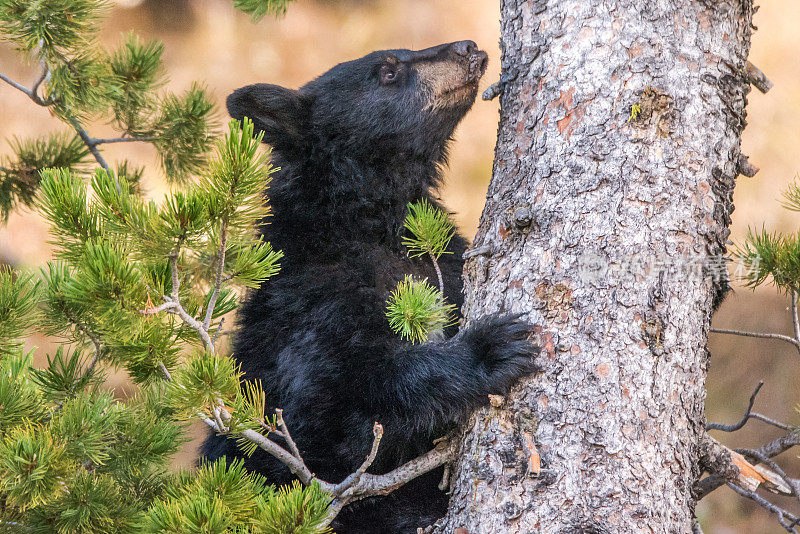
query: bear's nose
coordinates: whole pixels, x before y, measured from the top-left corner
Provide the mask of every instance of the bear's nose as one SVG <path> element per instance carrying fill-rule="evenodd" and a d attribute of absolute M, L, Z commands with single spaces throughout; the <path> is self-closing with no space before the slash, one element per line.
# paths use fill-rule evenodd
<path fill-rule="evenodd" d="M 466 40 L 462 41 L 454 42 L 452 46 L 455 53 L 461 56 L 465 57 L 469 56 L 474 53 L 478 49 L 477 45 L 474 41 L 470 40 Z"/>

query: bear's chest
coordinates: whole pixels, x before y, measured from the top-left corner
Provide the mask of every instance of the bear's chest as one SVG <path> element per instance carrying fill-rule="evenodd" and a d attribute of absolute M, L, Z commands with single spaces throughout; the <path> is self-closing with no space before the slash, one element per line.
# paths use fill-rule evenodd
<path fill-rule="evenodd" d="M 392 291 L 396 289 L 398 283 L 410 275 L 416 280 L 426 280 L 434 287 L 438 286 L 437 276 L 430 258 L 426 256 L 412 258 L 405 254 L 400 254 L 389 251 L 379 251 L 372 259 L 370 269 L 373 273 L 374 286 L 377 294 L 382 298 L 388 299 Z"/>

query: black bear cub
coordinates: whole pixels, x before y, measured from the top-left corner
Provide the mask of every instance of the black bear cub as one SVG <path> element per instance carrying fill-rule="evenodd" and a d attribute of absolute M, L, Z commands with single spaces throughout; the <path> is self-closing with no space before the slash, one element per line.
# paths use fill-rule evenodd
<path fill-rule="evenodd" d="M 431 449 L 433 440 L 446 434 L 492 393 L 505 394 L 518 378 L 532 371 L 535 347 L 527 340 L 531 327 L 508 316 L 494 315 L 476 321 L 460 331 L 446 331 L 447 339 L 415 344 L 403 341 L 390 330 L 385 314 L 387 296 L 406 275 L 437 280 L 429 258 L 410 258 L 401 242 L 408 203 L 424 199 L 441 209 L 434 194 L 454 129 L 473 104 L 488 58 L 472 41 L 460 41 L 419 51 L 399 50 L 378 51 L 339 65 L 296 91 L 265 83 L 246 86 L 232 93 L 226 103 L 233 118 L 249 117 L 273 149 L 273 162 L 279 168 L 268 191 L 273 214 L 260 231 L 284 256 L 280 273 L 249 295 L 241 309 L 234 354 L 247 378 L 261 380 L 270 408 L 280 408 L 307 465 L 319 478 L 336 484 L 357 469 L 371 449 L 373 421 L 383 424 L 384 434 L 379 453 L 369 472 L 382 474 Z M 448 497 L 437 487 L 442 474 L 440 469 L 418 478 L 387 496 L 370 498 L 345 508 L 332 526 L 337 533 L 413 533 L 445 514 Z M 447 300 L 460 308 L 462 302 L 462 255 L 468 243 L 456 235 L 440 261 Z M 272 483 L 285 484 L 293 479 L 287 468 L 260 449 L 246 461 L 247 468 L 264 474 Z M 207 457 L 240 456 L 233 439 L 211 436 L 203 447 Z"/>

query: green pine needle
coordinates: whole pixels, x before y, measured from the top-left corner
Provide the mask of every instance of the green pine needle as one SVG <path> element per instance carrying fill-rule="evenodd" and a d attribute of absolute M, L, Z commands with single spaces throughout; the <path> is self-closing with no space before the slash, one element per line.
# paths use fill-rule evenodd
<path fill-rule="evenodd" d="M 745 240 L 733 253 L 744 265 L 746 272 L 744 277 L 748 286 L 755 287 L 765 283 L 769 278 L 782 292 L 797 291 L 800 287 L 800 233 L 786 235 L 779 233 L 770 233 L 763 229 L 759 233 L 749 228 Z"/>
<path fill-rule="evenodd" d="M 253 22 L 257 22 L 262 19 L 265 15 L 270 14 L 274 16 L 280 16 L 285 13 L 288 5 L 292 0 L 233 0 L 234 7 L 247 14 L 251 15 Z"/>
<path fill-rule="evenodd" d="M 133 33 L 129 33 L 124 44 L 110 58 L 111 70 L 120 86 L 120 95 L 113 101 L 114 123 L 117 128 L 133 136 L 151 134 L 149 114 L 155 109 L 154 91 L 160 87 L 165 81 L 162 75 L 162 64 L 161 59 L 164 49 L 163 43 L 156 41 L 144 42 Z"/>
<path fill-rule="evenodd" d="M 146 514 L 142 527 L 144 532 L 174 532 L 178 533 L 201 532 L 228 532 L 286 534 L 319 534 L 330 531 L 320 527 L 327 514 L 327 506 L 330 499 L 316 484 L 306 488 L 295 484 L 275 492 L 260 475 L 246 471 L 241 460 L 228 461 L 224 458 L 214 462 L 201 465 L 194 474 L 184 473 L 177 475 L 168 489 L 166 498 L 155 503 Z"/>
<path fill-rule="evenodd" d="M 445 328 L 453 323 L 453 313 L 456 306 L 445 304 L 441 293 L 435 288 L 428 284 L 427 280 L 416 281 L 409 274 L 404 281 L 400 282 L 387 303 L 387 312 L 390 328 L 404 339 L 414 342 L 422 342 L 426 340 L 431 332 Z"/>
<path fill-rule="evenodd" d="M 160 114 L 154 123 L 155 145 L 167 178 L 174 182 L 184 182 L 193 174 L 199 171 L 206 161 L 206 156 L 212 144 L 214 126 L 212 121 L 214 108 L 213 104 L 205 89 L 196 84 L 181 96 L 169 95 L 163 98 L 160 105 Z"/>
<path fill-rule="evenodd" d="M 143 384 L 164 379 L 159 365 L 163 365 L 170 369 L 174 368 L 178 362 L 180 347 L 176 340 L 174 319 L 166 317 L 167 323 L 152 318 L 144 321 L 143 325 L 133 338 L 124 339 L 117 343 L 110 342 L 109 350 L 115 362 L 124 366 L 135 383 Z"/>
<path fill-rule="evenodd" d="M 61 481 L 70 473 L 70 467 L 63 441 L 41 426 L 25 425 L 12 430 L 0 443 L 0 492 L 9 504 L 23 510 L 37 506 L 59 496 L 66 489 Z"/>
<path fill-rule="evenodd" d="M 54 356 L 47 355 L 47 367 L 40 369 L 31 369 L 31 379 L 48 399 L 55 403 L 61 404 L 67 399 L 88 388 L 93 390 L 102 383 L 104 377 L 96 367 L 89 369 L 89 359 L 79 350 L 67 351 L 66 347 L 62 345 L 57 348 Z"/>
<path fill-rule="evenodd" d="M 278 271 L 281 255 L 253 231 L 269 214 L 265 191 L 274 170 L 250 120 L 230 122 L 227 136 L 215 141 L 211 98 L 197 85 L 182 95 L 155 96 L 164 81 L 162 66 L 163 44 L 129 35 L 110 55 L 98 45 L 99 21 L 111 4 L 105 0 L 0 0 L 0 38 L 13 43 L 33 62 L 50 70 L 38 83 L 37 98 L 57 116 L 75 128 L 92 118 L 106 119 L 118 132 L 91 145 L 103 151 L 106 143 L 130 139 L 153 142 L 169 180 L 190 184 L 159 203 L 144 200 L 139 189 L 144 170 L 124 161 L 111 170 L 88 171 L 88 146 L 74 134 L 11 142 L 13 155 L 0 160 L 0 217 L 5 218 L 18 203 L 36 203 L 50 224 L 57 258 L 43 269 L 41 280 L 0 270 L 0 516 L 31 532 L 233 532 L 322 533 L 330 499 L 317 485 L 307 488 L 297 485 L 278 491 L 236 462 L 202 466 L 193 474 L 170 475 L 171 459 L 185 440 L 187 418 L 214 417 L 213 408 L 223 404 L 231 416 L 222 424 L 234 439 L 245 431 L 275 427 L 275 418 L 265 419 L 266 397 L 259 383 L 244 382 L 233 359 L 202 353 L 181 363 L 182 350 L 200 338 L 178 315 L 153 310 L 173 293 L 172 265 L 178 266 L 179 301 L 188 315 L 201 319 L 219 289 L 208 334 L 217 335 L 223 316 L 235 310 L 242 287 L 255 287 Z M 31 368 L 31 354 L 22 351 L 22 340 L 31 326 L 64 339 L 39 370 Z M 137 394 L 123 403 L 101 389 L 106 365 L 124 369 L 139 386 Z M 268 13 L 281 14 L 290 0 L 235 0 L 237 6 L 257 19 Z M 167 385 L 160 376 L 165 366 L 174 379 Z M 256 448 L 249 440 L 241 449 L 250 453 Z"/>
<path fill-rule="evenodd" d="M 264 534 L 319 534 L 333 532 L 328 528 L 322 528 L 321 525 L 327 515 L 330 496 L 321 490 L 318 483 L 314 483 L 304 489 L 296 479 L 290 486 L 283 486 L 277 492 L 273 500 L 266 502 L 264 517 L 261 528 Z"/>
<path fill-rule="evenodd" d="M 39 200 L 39 206 L 44 215 L 57 231 L 56 239 L 52 242 L 65 258 L 76 258 L 82 256 L 84 245 L 88 240 L 102 237 L 101 219 L 97 211 L 88 205 L 88 197 L 86 185 L 83 179 L 66 168 L 49 168 L 42 171 L 41 192 Z"/>
<path fill-rule="evenodd" d="M 13 42 L 19 49 L 31 52 L 38 50 L 40 55 L 51 55 L 61 54 L 79 49 L 99 31 L 99 22 L 105 15 L 110 5 L 107 0 L 52 0 L 42 1 L 20 0 L 1 0 L 0 5 L 0 33 L 4 39 Z"/>
<path fill-rule="evenodd" d="M 216 143 L 215 155 L 200 185 L 200 189 L 209 199 L 209 210 L 211 218 L 226 222 L 226 226 L 235 236 L 244 237 L 253 235 L 252 227 L 268 215 L 264 192 L 274 171 L 268 160 L 269 153 L 261 149 L 262 133 L 253 138 L 254 125 L 248 117 L 242 123 L 232 119 L 228 125 L 228 134 Z"/>
<path fill-rule="evenodd" d="M 40 424 L 46 420 L 46 411 L 40 394 L 28 378 L 28 372 L 31 361 L 31 354 L 20 351 L 4 357 L 0 362 L 0 407 L 0 441 L 9 432 L 18 427 Z"/>
<path fill-rule="evenodd" d="M 259 381 L 247 381 L 242 384 L 242 393 L 232 417 L 231 428 L 236 432 L 240 432 L 245 429 L 251 429 L 263 433 L 263 426 L 276 427 L 275 417 L 267 419 L 265 415 L 266 399 L 263 389 Z M 236 438 L 239 449 L 249 458 L 258 448 L 256 444 L 240 435 Z"/>
<path fill-rule="evenodd" d="M 115 436 L 116 426 L 120 411 L 115 400 L 111 394 L 107 392 L 82 391 L 73 398 L 66 401 L 56 413 L 51 425 L 52 431 L 64 440 L 66 453 L 68 457 L 79 464 L 90 462 L 95 466 L 104 464 L 109 458 L 109 448 Z"/>
<path fill-rule="evenodd" d="M 244 287 L 255 288 L 279 272 L 280 268 L 279 260 L 283 257 L 283 253 L 272 249 L 270 243 L 261 241 L 260 239 L 253 245 L 241 245 L 230 251 L 226 259 L 230 264 L 227 271 L 234 282 Z"/>
<path fill-rule="evenodd" d="M 208 352 L 203 352 L 196 355 L 187 361 L 176 373 L 170 383 L 169 394 L 171 405 L 187 417 L 201 416 L 208 417 L 221 400 L 227 406 L 232 406 L 239 393 L 240 374 L 236 362 L 231 358 Z"/>
<path fill-rule="evenodd" d="M 116 425 L 117 439 L 109 450 L 108 459 L 97 470 L 126 478 L 131 484 L 136 484 L 136 479 L 142 477 L 146 480 L 148 473 L 158 472 L 169 467 L 172 463 L 172 457 L 186 440 L 184 425 L 178 423 L 173 411 L 166 404 L 166 386 L 162 383 L 148 386 L 126 402 L 124 409 L 120 411 Z M 144 492 L 153 491 L 146 488 L 140 489 Z"/>
<path fill-rule="evenodd" d="M 5 355 L 22 348 L 22 339 L 28 329 L 33 325 L 37 318 L 35 311 L 39 298 L 39 283 L 29 274 L 22 274 L 18 275 L 6 268 L 0 267 L 0 359 Z"/>
<path fill-rule="evenodd" d="M 448 253 L 447 247 L 454 233 L 454 227 L 446 213 L 431 204 L 424 199 L 418 202 L 408 204 L 408 214 L 404 223 L 405 228 L 410 232 L 411 237 L 404 237 L 403 242 L 412 257 L 428 254 L 437 259 L 444 253 Z"/>
<path fill-rule="evenodd" d="M 136 532 L 136 523 L 138 516 L 137 504 L 115 478 L 80 468 L 69 481 L 69 491 L 65 492 L 56 500 L 47 503 L 38 509 L 31 511 L 30 526 L 34 532 L 43 532 L 109 534 L 132 534 Z"/>
<path fill-rule="evenodd" d="M 45 86 L 45 97 L 54 102 L 53 111 L 68 122 L 72 116 L 79 119 L 92 118 L 105 112 L 110 104 L 120 96 L 118 81 L 110 67 L 110 61 L 105 52 L 95 46 L 88 46 L 72 58 L 59 61 L 50 65 L 50 77 Z"/>
<path fill-rule="evenodd" d="M 74 172 L 82 172 L 89 152 L 80 138 L 71 134 L 53 134 L 39 138 L 22 140 L 15 138 L 10 142 L 14 156 L 0 161 L 0 218 L 4 223 L 13 209 L 20 203 L 29 206 L 33 205 L 41 179 L 40 173 L 43 169 L 53 167 L 62 167 L 70 169 Z"/>

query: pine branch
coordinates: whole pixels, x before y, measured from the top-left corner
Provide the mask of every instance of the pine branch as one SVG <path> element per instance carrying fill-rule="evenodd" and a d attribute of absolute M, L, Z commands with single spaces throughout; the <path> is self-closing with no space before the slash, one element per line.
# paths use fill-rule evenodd
<path fill-rule="evenodd" d="M 98 139 L 91 137 L 75 116 L 68 114 L 64 116 L 78 135 L 85 144 L 99 165 L 107 170 L 111 169 L 96 146 L 100 144 L 117 141 L 105 139 Z M 44 66 L 43 71 L 39 78 L 35 84 L 33 89 L 29 89 L 23 85 L 14 81 L 0 72 L 0 78 L 9 84 L 25 94 L 36 104 L 43 107 L 49 107 L 53 105 L 53 101 L 41 99 L 37 92 L 40 85 L 48 75 L 48 68 Z M 116 184 L 117 192 L 120 193 L 120 188 L 116 173 L 114 177 Z"/>
<path fill-rule="evenodd" d="M 102 353 L 102 347 L 99 340 L 92 339 L 95 347 L 95 351 L 93 357 L 84 373 L 84 377 L 88 376 L 93 373 L 95 368 L 99 361 Z"/>
<path fill-rule="evenodd" d="M 432 450 L 383 475 L 373 475 L 365 472 L 375 459 L 383 433 L 382 426 L 376 423 L 373 429 L 374 439 L 369 455 L 356 472 L 348 476 L 342 483 L 335 485 L 317 478 L 308 468 L 302 459 L 297 457 L 267 437 L 253 430 L 247 429 L 241 432 L 242 436 L 270 454 L 286 466 L 304 485 L 319 484 L 322 489 L 333 497 L 328 516 L 322 526 L 328 526 L 343 508 L 350 503 L 370 497 L 389 494 L 397 488 L 422 475 L 452 460 L 456 445 L 455 441 L 442 441 Z M 223 434 L 227 432 L 226 428 L 209 417 L 202 420 L 216 432 Z M 230 420 L 230 414 L 221 406 L 219 412 L 222 419 Z"/>
<path fill-rule="evenodd" d="M 212 338 L 212 342 L 215 346 L 217 341 L 222 334 L 222 331 L 225 319 L 226 318 L 222 317 L 219 322 L 214 337 Z"/>
<path fill-rule="evenodd" d="M 164 362 L 159 362 L 158 367 L 162 374 L 164 379 L 169 383 L 172 379 L 172 375 L 163 363 Z"/>
<path fill-rule="evenodd" d="M 798 485 L 796 481 L 787 475 L 787 473 L 775 462 L 765 455 L 757 451 L 748 451 L 748 453 L 751 457 L 756 459 L 767 466 L 782 479 L 791 493 L 796 499 L 800 500 L 800 493 L 798 493 Z"/>
<path fill-rule="evenodd" d="M 750 414 L 750 418 L 759 420 L 763 422 L 781 429 L 787 431 L 793 431 L 794 429 L 792 426 L 775 420 L 759 413 L 751 412 Z"/>

